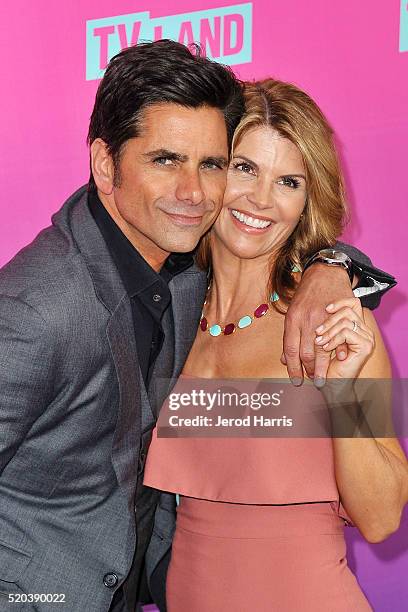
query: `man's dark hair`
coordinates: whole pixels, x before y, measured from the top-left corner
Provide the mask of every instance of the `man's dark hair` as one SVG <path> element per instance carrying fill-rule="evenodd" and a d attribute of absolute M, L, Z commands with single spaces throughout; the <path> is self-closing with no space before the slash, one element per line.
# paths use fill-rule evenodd
<path fill-rule="evenodd" d="M 229 144 L 231 144 L 233 133 L 244 111 L 244 104 L 241 84 L 229 68 L 203 57 L 199 47 L 195 45 L 191 52 L 185 45 L 166 39 L 154 42 L 144 43 L 127 48 L 111 59 L 98 89 L 88 134 L 88 145 L 98 137 L 105 141 L 117 171 L 122 147 L 126 141 L 140 134 L 140 120 L 142 112 L 146 107 L 161 103 L 171 103 L 193 108 L 197 108 L 206 105 L 220 110 L 224 114 Z M 89 188 L 95 188 L 95 184 L 91 173 Z"/>

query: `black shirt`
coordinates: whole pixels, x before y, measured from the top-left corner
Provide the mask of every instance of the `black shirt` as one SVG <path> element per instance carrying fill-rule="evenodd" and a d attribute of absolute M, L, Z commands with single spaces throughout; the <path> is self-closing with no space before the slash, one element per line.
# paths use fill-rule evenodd
<path fill-rule="evenodd" d="M 171 303 L 171 294 L 167 284 L 172 278 L 192 265 L 193 259 L 191 253 L 183 254 L 174 253 L 169 256 L 159 274 L 151 267 L 127 238 L 114 221 L 101 202 L 96 192 L 92 191 L 88 193 L 88 203 L 90 211 L 98 226 L 109 250 L 131 302 L 134 329 L 139 362 L 142 374 L 146 387 L 148 387 L 155 361 L 163 344 L 164 337 L 161 322 L 164 313 Z"/>

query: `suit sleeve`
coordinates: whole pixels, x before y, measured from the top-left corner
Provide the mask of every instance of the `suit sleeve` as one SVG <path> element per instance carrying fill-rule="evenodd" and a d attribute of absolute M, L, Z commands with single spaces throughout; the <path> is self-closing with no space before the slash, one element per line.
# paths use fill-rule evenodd
<path fill-rule="evenodd" d="M 333 248 L 344 252 L 350 257 L 358 270 L 359 276 L 359 281 L 353 292 L 355 296 L 360 298 L 363 307 L 373 310 L 378 307 L 385 292 L 389 290 L 397 284 L 396 279 L 391 275 L 373 266 L 370 258 L 357 248 L 342 242 L 337 242 Z"/>
<path fill-rule="evenodd" d="M 0 474 L 15 453 L 37 418 L 42 414 L 52 397 L 53 375 L 52 333 L 44 320 L 36 310 L 22 300 L 14 297 L 0 296 Z"/>

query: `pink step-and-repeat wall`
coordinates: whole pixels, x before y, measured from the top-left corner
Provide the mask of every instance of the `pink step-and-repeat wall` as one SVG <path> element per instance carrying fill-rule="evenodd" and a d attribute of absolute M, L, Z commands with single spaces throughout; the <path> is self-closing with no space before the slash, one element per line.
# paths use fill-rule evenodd
<path fill-rule="evenodd" d="M 392 358 L 395 377 L 408 378 L 407 317 L 407 224 L 408 220 L 407 175 L 408 107 L 408 0 L 338 0 L 255 0 L 248 2 L 225 0 L 176 0 L 170 4 L 162 0 L 85 0 L 69 2 L 46 0 L 1 0 L 0 7 L 1 94 L 0 99 L 0 173 L 1 189 L 0 214 L 0 265 L 4 264 L 45 226 L 67 196 L 88 179 L 88 155 L 85 140 L 95 92 L 108 58 L 125 46 L 143 40 L 167 37 L 187 42 L 202 40 L 208 55 L 232 66 L 240 78 L 260 78 L 270 75 L 292 81 L 308 91 L 318 102 L 335 127 L 347 180 L 352 219 L 345 238 L 369 254 L 376 265 L 396 275 L 400 285 L 385 297 L 377 315 Z M 349 562 L 375 610 L 397 612 L 406 610 L 408 598 L 408 515 L 405 511 L 401 530 L 383 543 L 369 546 L 352 528 L 347 533 Z"/>

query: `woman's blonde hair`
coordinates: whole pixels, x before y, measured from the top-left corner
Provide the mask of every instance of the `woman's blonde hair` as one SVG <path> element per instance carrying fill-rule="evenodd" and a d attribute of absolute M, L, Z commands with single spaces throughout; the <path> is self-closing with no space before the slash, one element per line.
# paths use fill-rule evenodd
<path fill-rule="evenodd" d="M 304 210 L 296 228 L 274 258 L 268 290 L 277 292 L 280 298 L 279 302 L 274 302 L 275 307 L 283 313 L 282 304 L 289 305 L 295 288 L 295 280 L 292 274 L 292 267 L 296 266 L 301 269 L 307 258 L 320 249 L 334 244 L 341 233 L 346 217 L 346 209 L 343 178 L 333 139 L 333 130 L 317 105 L 307 94 L 292 84 L 272 79 L 267 79 L 262 81 L 246 83 L 244 91 L 245 103 L 245 113 L 235 131 L 232 144 L 232 152 L 247 132 L 257 127 L 270 127 L 297 146 L 302 155 L 305 168 L 307 197 Z M 210 232 L 203 237 L 197 252 L 197 264 L 207 270 L 211 265 Z"/>

